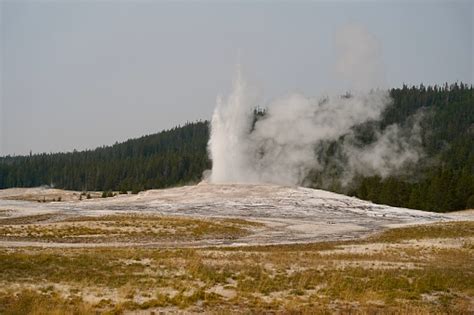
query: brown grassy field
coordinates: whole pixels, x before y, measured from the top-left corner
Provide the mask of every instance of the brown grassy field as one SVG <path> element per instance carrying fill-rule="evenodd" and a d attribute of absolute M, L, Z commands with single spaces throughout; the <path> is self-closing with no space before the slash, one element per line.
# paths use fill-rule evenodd
<path fill-rule="evenodd" d="M 109 215 L 89 217 L 84 216 L 65 218 L 61 215 L 49 214 L 0 219 L 0 240 L 9 241 L 57 242 L 66 243 L 99 243 L 110 242 L 133 243 L 173 241 L 173 242 L 202 240 L 207 239 L 232 239 L 250 234 L 247 228 L 260 226 L 260 224 L 248 221 L 236 219 L 230 219 L 208 220 L 183 217 L 168 217 L 153 215 L 139 215 L 135 214 L 115 215 Z"/>
<path fill-rule="evenodd" d="M 225 314 L 231 313 L 312 314 L 318 313 L 365 314 L 472 314 L 474 310 L 474 222 L 464 221 L 432 224 L 391 229 L 361 240 L 289 245 L 236 247 L 162 248 L 132 247 L 71 248 L 3 247 L 0 251 L 0 314 L 127 314 L 198 313 Z M 93 241 L 109 241 L 111 236 L 127 241 L 133 240 L 166 239 L 178 237 L 182 240 L 192 240 L 209 237 L 232 237 L 246 232 L 256 224 L 241 220 L 207 220 L 183 218 L 117 215 L 98 218 L 75 218 L 40 224 L 34 221 L 0 221 L 0 233 L 3 238 L 23 238 L 45 242 L 59 239 L 72 242 L 77 238 L 97 238 Z M 137 227 L 144 233 L 140 236 Z"/>

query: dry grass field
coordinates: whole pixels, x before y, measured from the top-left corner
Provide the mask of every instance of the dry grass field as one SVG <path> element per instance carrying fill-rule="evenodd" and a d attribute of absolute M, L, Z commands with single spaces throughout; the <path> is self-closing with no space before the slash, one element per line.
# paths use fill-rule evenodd
<path fill-rule="evenodd" d="M 383 206 L 323 191 L 300 188 L 265 185 L 200 185 L 162 190 L 149 191 L 134 195 L 122 195 L 111 198 L 97 198 L 100 193 L 93 193 L 91 199 L 79 198 L 82 193 L 41 188 L 0 190 L 0 314 L 262 314 L 474 314 L 474 216 L 471 210 L 447 215 Z"/>
<path fill-rule="evenodd" d="M 474 310 L 474 221 L 436 223 L 392 229 L 358 240 L 301 244 L 236 247 L 222 246 L 189 247 L 182 244 L 201 239 L 239 237 L 259 228 L 259 224 L 239 219 L 206 219 L 142 215 L 110 215 L 99 217 L 56 218 L 52 214 L 19 218 L 5 218 L 0 221 L 0 238 L 4 241 L 35 241 L 45 243 L 45 248 L 4 246 L 0 250 L 0 314 L 158 314 L 162 313 L 191 314 L 198 313 L 221 314 L 235 313 L 298 314 L 378 314 L 472 314 Z M 178 245 L 165 247 L 133 246 L 134 241 L 161 242 L 179 239 Z M 74 243 L 79 240 L 83 243 L 101 244 L 106 246 L 79 247 L 49 246 L 50 242 Z M 107 246 L 115 242 L 128 242 L 131 246 Z"/>
<path fill-rule="evenodd" d="M 69 218 L 64 218 L 60 215 L 50 214 L 44 214 L 21 217 L 7 218 L 0 220 L 0 240 L 7 241 L 55 242 L 66 243 L 101 243 L 116 242 L 125 243 L 162 242 L 167 241 L 171 242 L 194 241 L 206 239 L 233 239 L 250 233 L 245 228 L 257 227 L 261 224 L 237 219 L 208 220 L 178 217 L 166 217 L 162 216 L 129 214 L 121 215 L 108 215 L 97 217 L 86 217 L 82 216 Z"/>

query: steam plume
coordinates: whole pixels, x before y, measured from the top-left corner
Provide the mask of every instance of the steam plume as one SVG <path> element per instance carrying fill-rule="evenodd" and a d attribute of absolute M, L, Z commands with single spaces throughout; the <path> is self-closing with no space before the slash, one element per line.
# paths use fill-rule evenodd
<path fill-rule="evenodd" d="M 417 119 L 413 124 L 407 136 L 398 125 L 393 125 L 375 132 L 376 136 L 373 142 L 365 146 L 358 145 L 354 135 L 354 127 L 365 123 L 379 121 L 384 110 L 392 103 L 387 91 L 378 89 L 367 92 L 368 87 L 376 87 L 383 79 L 380 70 L 379 49 L 375 38 L 360 27 L 350 27 L 342 30 L 336 35 L 336 46 L 340 51 L 337 72 L 350 82 L 355 89 L 350 95 L 327 96 L 322 98 L 309 98 L 296 93 L 277 99 L 266 106 L 265 114 L 257 120 L 254 111 L 259 105 L 255 94 L 243 77 L 239 66 L 231 94 L 225 99 L 219 97 L 211 122 L 211 135 L 208 148 L 213 165 L 210 180 L 215 183 L 230 182 L 254 183 L 261 182 L 288 185 L 302 185 L 311 171 L 324 171 L 328 164 L 324 156 L 317 156 L 317 152 L 325 152 L 324 147 L 327 143 L 338 142 L 340 154 L 331 158 L 343 169 L 342 184 L 348 184 L 356 173 L 386 176 L 406 163 L 416 161 L 421 154 L 419 147 L 419 124 Z"/>

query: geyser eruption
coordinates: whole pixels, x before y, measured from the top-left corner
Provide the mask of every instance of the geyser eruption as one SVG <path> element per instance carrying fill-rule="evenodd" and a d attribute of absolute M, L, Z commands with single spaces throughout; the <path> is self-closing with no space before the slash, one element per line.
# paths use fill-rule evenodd
<path fill-rule="evenodd" d="M 326 147 L 328 143 L 338 143 L 338 154 L 331 156 L 331 164 L 336 165 L 343 170 L 338 179 L 341 184 L 345 185 L 349 183 L 356 173 L 386 176 L 406 163 L 415 161 L 420 157 L 418 119 L 413 119 L 411 132 L 403 133 L 397 124 L 375 132 L 375 139 L 368 145 L 360 146 L 354 134 L 355 127 L 380 120 L 384 110 L 392 103 L 387 91 L 378 89 L 370 91 L 362 90 L 364 81 L 373 86 L 375 81 L 374 76 L 380 76 L 380 72 L 376 70 L 380 62 L 373 59 L 377 54 L 366 48 L 377 47 L 373 37 L 366 35 L 362 29 L 350 28 L 337 36 L 350 42 L 344 44 L 338 41 L 338 46 L 344 50 L 355 51 L 354 55 L 344 51 L 339 55 L 343 60 L 338 62 L 338 71 L 350 80 L 356 80 L 358 89 L 350 94 L 310 98 L 296 93 L 275 100 L 267 105 L 263 115 L 257 115 L 254 109 L 259 108 L 256 95 L 243 77 L 239 66 L 231 94 L 225 99 L 219 97 L 211 122 L 211 133 L 208 149 L 213 164 L 210 181 L 214 183 L 272 183 L 286 185 L 303 185 L 311 171 L 323 172 L 328 165 L 328 159 Z M 365 67 L 358 63 L 369 63 Z M 359 39 L 362 43 L 353 39 Z"/>
<path fill-rule="evenodd" d="M 213 165 L 212 169 L 211 178 L 211 182 L 247 182 L 258 181 L 251 164 L 251 149 L 248 145 L 250 141 L 249 136 L 253 119 L 253 113 L 252 109 L 255 104 L 255 100 L 251 97 L 248 87 L 242 77 L 241 68 L 238 67 L 236 76 L 233 83 L 233 90 L 227 100 L 218 97 L 217 104 L 212 118 L 211 127 L 211 136 L 209 141 L 208 148 Z"/>

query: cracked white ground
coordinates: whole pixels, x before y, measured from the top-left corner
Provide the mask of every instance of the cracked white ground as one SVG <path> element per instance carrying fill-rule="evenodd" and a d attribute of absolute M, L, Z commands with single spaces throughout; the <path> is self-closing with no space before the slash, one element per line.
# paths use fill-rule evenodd
<path fill-rule="evenodd" d="M 183 244 L 157 243 L 132 244 L 144 246 L 174 246 L 245 245 L 297 243 L 342 240 L 359 238 L 386 228 L 405 225 L 458 220 L 474 220 L 474 213 L 470 211 L 447 214 L 442 214 L 380 205 L 350 197 L 325 191 L 299 187 L 288 187 L 272 185 L 216 184 L 201 183 L 197 185 L 158 190 L 149 190 L 136 195 L 119 195 L 112 198 L 42 203 L 30 201 L 7 200 L 13 196 L 27 193 L 40 196 L 45 192 L 45 188 L 10 189 L 0 190 L 0 217 L 13 217 L 51 213 L 56 215 L 53 219 L 76 216 L 98 216 L 119 213 L 137 213 L 206 218 L 237 218 L 264 223 L 264 227 L 255 228 L 252 234 L 231 240 L 221 239 L 204 240 Z M 120 246 L 124 244 L 105 243 L 101 244 L 80 244 L 0 241 L 1 246 Z"/>

